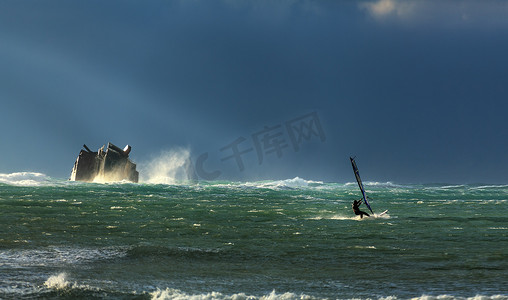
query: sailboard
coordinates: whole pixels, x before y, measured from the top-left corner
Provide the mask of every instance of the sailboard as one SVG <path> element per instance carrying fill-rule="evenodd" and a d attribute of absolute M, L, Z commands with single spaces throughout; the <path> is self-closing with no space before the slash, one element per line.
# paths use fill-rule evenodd
<path fill-rule="evenodd" d="M 372 210 L 370 205 L 367 199 L 368 199 L 360 177 L 358 168 L 355 161 L 353 157 L 350 157 L 351 162 L 354 173 L 359 187 L 362 193 L 363 201 L 368 208 L 370 210 L 372 214 L 374 214 L 373 210 Z"/>

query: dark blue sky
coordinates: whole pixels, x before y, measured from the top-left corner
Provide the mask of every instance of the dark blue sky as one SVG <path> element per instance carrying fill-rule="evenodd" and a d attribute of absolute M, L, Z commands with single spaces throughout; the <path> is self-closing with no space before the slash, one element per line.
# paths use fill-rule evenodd
<path fill-rule="evenodd" d="M 166 1 L 0 1 L 0 172 L 35 171 L 62 178 L 67 177 L 83 142 L 95 149 L 110 141 L 122 147 L 127 143 L 133 146 L 132 159 L 141 164 L 164 150 L 189 149 L 194 163 L 203 153 L 209 155 L 203 166 L 207 172 L 220 171 L 219 179 L 248 180 L 292 178 L 296 176 L 308 179 L 341 182 L 354 181 L 348 157 L 355 154 L 363 179 L 367 181 L 475 183 L 507 183 L 508 174 L 508 3 L 504 1 L 222 1 Z M 297 151 L 286 126 L 290 122 L 302 131 Z M 234 141 L 241 152 L 242 172 L 232 154 Z M 312 113 L 312 117 L 298 123 L 297 119 Z"/>

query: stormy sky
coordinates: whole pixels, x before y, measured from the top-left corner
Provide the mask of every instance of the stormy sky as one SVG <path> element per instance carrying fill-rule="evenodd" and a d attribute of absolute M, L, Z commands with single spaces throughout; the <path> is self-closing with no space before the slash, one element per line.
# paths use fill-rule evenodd
<path fill-rule="evenodd" d="M 131 158 L 140 165 L 163 152 L 176 153 L 189 150 L 191 160 L 203 177 L 218 180 L 263 180 L 299 177 L 307 179 L 340 182 L 354 181 L 348 156 L 355 156 L 364 181 L 412 183 L 507 183 L 508 176 L 508 3 L 504 1 L 407 1 L 389 0 L 367 1 L 268 1 L 192 0 L 170 1 L 0 1 L 0 173 L 27 171 L 39 172 L 58 178 L 67 178 L 83 142 L 94 150 L 110 141 L 121 147 L 128 143 L 133 147 Z"/>

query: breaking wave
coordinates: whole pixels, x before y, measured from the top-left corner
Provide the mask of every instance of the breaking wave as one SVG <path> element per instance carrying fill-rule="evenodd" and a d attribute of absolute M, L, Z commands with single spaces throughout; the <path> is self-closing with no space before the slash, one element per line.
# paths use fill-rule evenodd
<path fill-rule="evenodd" d="M 55 291 L 58 293 L 64 293 L 62 294 L 46 294 L 45 298 L 54 298 L 58 295 L 65 295 L 65 299 L 74 299 L 76 298 L 81 299 L 100 298 L 104 298 L 104 294 L 109 291 L 103 289 L 99 287 L 92 286 L 87 284 L 82 284 L 76 281 L 71 282 L 68 278 L 70 276 L 66 273 L 62 272 L 56 275 L 51 275 L 44 283 L 43 287 L 47 289 Z M 41 295 L 45 294 L 40 288 L 36 288 Z"/>
<path fill-rule="evenodd" d="M 72 284 L 67 280 L 67 274 L 65 273 L 59 273 L 61 274 L 51 276 L 45 281 L 44 285 L 48 288 L 60 290 L 67 288 Z"/>
<path fill-rule="evenodd" d="M 299 177 L 295 177 L 292 179 L 281 180 L 271 181 L 266 182 L 252 183 L 252 184 L 257 186 L 258 187 L 266 188 L 289 189 L 312 187 L 323 185 L 323 181 L 316 181 L 303 179 Z"/>
<path fill-rule="evenodd" d="M 218 292 L 212 292 L 200 294 L 189 294 L 177 289 L 167 288 L 163 290 L 158 289 L 150 294 L 152 300 L 167 300 L 171 299 L 186 300 L 259 300 L 300 300 L 323 299 L 304 294 L 298 294 L 290 292 L 278 293 L 274 290 L 270 293 L 265 295 L 257 296 L 240 293 L 228 295 Z M 477 295 L 470 297 L 463 297 L 446 294 L 433 296 L 424 294 L 418 297 L 410 298 L 413 300 L 508 300 L 508 295 L 493 295 L 489 296 L 483 295 Z M 379 297 L 380 300 L 394 300 L 401 299 L 396 296 Z M 376 249 L 372 246 L 367 246 L 366 249 Z M 353 298 L 356 299 L 363 299 L 361 298 Z"/>
<path fill-rule="evenodd" d="M 371 187 L 379 187 L 384 188 L 382 187 L 391 188 L 408 188 L 412 186 L 406 186 L 394 183 L 389 181 L 387 182 L 364 181 L 363 181 L 363 185 L 366 187 L 370 186 Z M 348 182 L 343 185 L 347 186 L 351 186 L 351 185 L 355 186 L 359 183 L 355 182 Z"/>
<path fill-rule="evenodd" d="M 51 183 L 51 178 L 43 173 L 31 172 L 17 172 L 8 174 L 0 173 L 0 183 L 11 185 L 22 186 L 37 186 Z"/>
<path fill-rule="evenodd" d="M 204 294 L 188 294 L 180 290 L 176 289 L 167 288 L 164 290 L 159 289 L 151 293 L 150 294 L 152 300 L 186 299 L 193 300 L 210 300 L 214 299 L 221 300 L 221 299 L 226 300 L 253 300 L 257 299 L 262 300 L 276 300 L 311 299 L 320 299 L 308 295 L 302 294 L 296 294 L 288 292 L 281 294 L 279 294 L 273 291 L 269 294 L 261 296 L 256 296 L 248 295 L 244 293 L 240 293 L 231 295 L 226 295 L 219 292 L 211 292 Z"/>

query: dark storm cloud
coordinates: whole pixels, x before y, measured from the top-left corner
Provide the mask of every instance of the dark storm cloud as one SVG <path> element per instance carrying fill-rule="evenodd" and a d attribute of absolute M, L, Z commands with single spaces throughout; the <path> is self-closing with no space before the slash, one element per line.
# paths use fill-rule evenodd
<path fill-rule="evenodd" d="M 34 170 L 65 178 L 82 143 L 95 148 L 110 140 L 118 144 L 132 144 L 134 159 L 143 160 L 162 149 L 181 147 L 190 148 L 195 161 L 202 153 L 210 153 L 207 163 L 211 170 L 223 168 L 223 176 L 233 179 L 265 179 L 297 176 L 330 181 L 351 181 L 348 155 L 357 155 L 366 180 L 413 182 L 420 181 L 499 182 L 508 180 L 504 170 L 508 162 L 505 118 L 507 91 L 507 4 L 499 1 L 380 1 L 151 1 L 142 3 L 125 1 L 94 2 L 16 1 L 0 3 L 0 95 L 3 108 L 0 112 L 2 131 L 0 172 Z M 312 112 L 317 112 L 327 141 L 312 140 L 296 152 L 288 147 L 280 158 L 271 153 L 261 165 L 256 155 L 245 156 L 245 169 L 241 173 L 232 160 L 220 161 L 227 155 L 219 150 L 242 136 L 252 143 L 253 134 Z"/>

